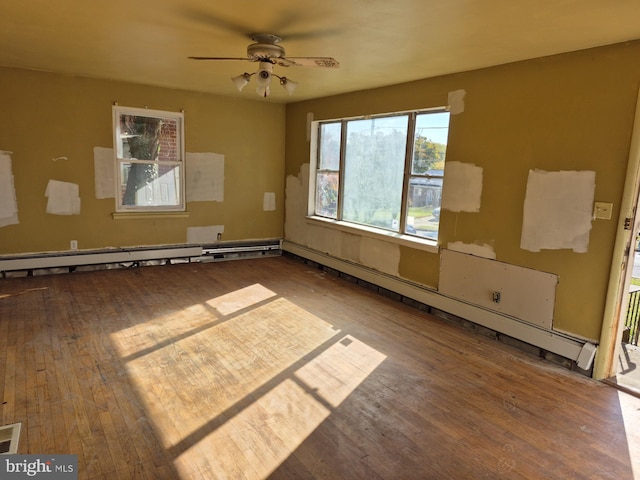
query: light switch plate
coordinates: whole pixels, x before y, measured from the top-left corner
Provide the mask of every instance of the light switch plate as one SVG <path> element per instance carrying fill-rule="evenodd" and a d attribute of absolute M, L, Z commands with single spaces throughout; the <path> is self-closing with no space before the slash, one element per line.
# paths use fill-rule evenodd
<path fill-rule="evenodd" d="M 595 202 L 594 207 L 593 215 L 594 219 L 600 219 L 609 220 L 612 218 L 612 214 L 613 204 L 605 202 Z"/>

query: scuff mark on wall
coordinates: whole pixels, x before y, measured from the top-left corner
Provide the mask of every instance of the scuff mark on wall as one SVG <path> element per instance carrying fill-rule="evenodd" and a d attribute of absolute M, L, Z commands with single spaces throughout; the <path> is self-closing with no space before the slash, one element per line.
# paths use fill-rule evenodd
<path fill-rule="evenodd" d="M 219 242 L 219 235 L 221 236 L 224 231 L 224 225 L 211 225 L 213 226 L 193 227 L 187 227 L 187 244 L 209 244 Z"/>
<path fill-rule="evenodd" d="M 114 164 L 115 160 L 113 148 L 94 147 L 94 173 L 95 193 L 96 199 L 115 198 L 115 179 Z"/>
<path fill-rule="evenodd" d="M 79 193 L 79 185 L 72 183 L 53 180 L 49 180 L 45 193 L 45 195 L 48 199 L 46 210 L 47 214 L 60 215 L 79 215 L 81 208 L 81 201 Z"/>
<path fill-rule="evenodd" d="M 192 153 L 186 152 L 186 186 L 187 202 L 204 201 L 213 201 L 222 202 L 224 198 L 224 155 L 213 153 Z"/>
<path fill-rule="evenodd" d="M 454 242 L 449 242 L 447 245 L 447 249 L 458 252 L 463 253 L 470 254 L 476 256 L 496 260 L 496 255 L 492 246 L 488 244 L 472 244 L 466 243 L 459 241 Z"/>
<path fill-rule="evenodd" d="M 276 196 L 274 192 L 265 192 L 263 198 L 263 211 L 275 211 L 276 209 Z"/>
<path fill-rule="evenodd" d="M 464 100 L 466 95 L 466 91 L 462 89 L 448 92 L 448 100 L 449 110 L 451 115 L 456 115 L 464 112 L 465 105 Z"/>
<path fill-rule="evenodd" d="M 537 253 L 542 249 L 571 249 L 577 253 L 585 253 L 588 249 L 595 192 L 595 171 L 561 171 L 551 172 L 539 170 L 530 170 L 526 190 L 521 241 L 521 248 Z"/>
<path fill-rule="evenodd" d="M 483 169 L 473 164 L 454 161 L 452 162 L 447 162 L 442 193 L 441 208 L 455 212 L 479 212 L 481 204 L 482 185 L 483 179 Z"/>
<path fill-rule="evenodd" d="M 11 152 L 0 151 L 0 227 L 19 223 L 17 203 L 12 166 Z"/>

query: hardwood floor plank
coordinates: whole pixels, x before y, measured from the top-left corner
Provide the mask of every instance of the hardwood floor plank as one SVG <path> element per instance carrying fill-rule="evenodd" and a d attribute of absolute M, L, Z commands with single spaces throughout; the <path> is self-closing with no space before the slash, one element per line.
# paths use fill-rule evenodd
<path fill-rule="evenodd" d="M 0 280 L 0 408 L 2 423 L 24 422 L 20 453 L 76 453 L 82 479 L 215 479 L 219 478 L 390 479 L 530 478 L 625 479 L 640 478 L 640 461 L 634 453 L 640 446 L 640 400 L 381 295 L 285 257 L 204 264 L 188 264 L 7 279 Z"/>

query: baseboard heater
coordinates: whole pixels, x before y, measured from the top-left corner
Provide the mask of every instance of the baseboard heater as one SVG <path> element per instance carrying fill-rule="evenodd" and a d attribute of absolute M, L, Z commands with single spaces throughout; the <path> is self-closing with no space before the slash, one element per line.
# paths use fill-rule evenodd
<path fill-rule="evenodd" d="M 394 276 L 382 273 L 358 264 L 331 256 L 285 240 L 282 244 L 283 250 L 367 282 L 423 304 L 469 321 L 574 361 L 578 359 L 585 342 L 577 339 L 524 322 L 518 319 L 449 297 L 431 289 Z"/>
<path fill-rule="evenodd" d="M 279 255 L 281 254 L 281 239 L 266 239 L 261 240 L 235 241 L 204 245 L 173 245 L 102 249 L 98 250 L 74 251 L 0 256 L 0 272 L 4 278 L 8 272 L 15 272 L 26 271 L 28 275 L 32 275 L 34 271 L 66 268 L 72 271 L 80 267 L 91 269 L 97 269 L 100 265 L 121 266 L 163 264 L 178 262 L 206 262 Z"/>
<path fill-rule="evenodd" d="M 160 260 L 169 261 L 173 259 L 190 259 L 201 256 L 203 251 L 202 246 L 184 245 L 121 248 L 81 251 L 45 253 L 40 254 L 0 256 L 0 271 L 4 276 L 6 272 L 17 271 L 25 271 L 32 272 L 39 269 L 68 268 L 105 264 L 116 264 L 137 263 L 147 261 Z"/>
<path fill-rule="evenodd" d="M 202 261 L 221 260 L 227 260 L 241 258 L 250 258 L 277 255 L 281 255 L 281 239 L 272 239 L 268 240 L 227 242 L 214 244 L 203 245 Z"/>

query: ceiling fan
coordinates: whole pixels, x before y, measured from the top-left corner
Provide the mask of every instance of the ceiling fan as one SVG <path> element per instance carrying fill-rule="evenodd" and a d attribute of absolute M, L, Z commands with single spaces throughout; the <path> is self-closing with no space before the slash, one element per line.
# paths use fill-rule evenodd
<path fill-rule="evenodd" d="M 266 98 L 270 92 L 271 77 L 275 76 L 280 80 L 280 84 L 288 91 L 291 96 L 298 83 L 283 76 L 279 76 L 273 73 L 273 66 L 278 65 L 283 67 L 298 66 L 306 67 L 339 68 L 339 62 L 332 57 L 286 57 L 284 47 L 278 44 L 283 40 L 279 36 L 271 34 L 252 34 L 251 38 L 254 42 L 247 47 L 247 57 L 206 57 L 192 56 L 187 58 L 195 60 L 240 60 L 260 63 L 258 71 L 251 74 L 247 73 L 231 78 L 235 85 L 241 91 L 253 75 L 257 75 L 257 94 Z"/>

